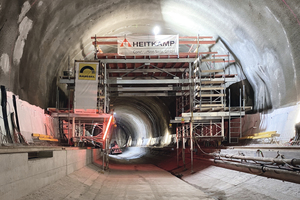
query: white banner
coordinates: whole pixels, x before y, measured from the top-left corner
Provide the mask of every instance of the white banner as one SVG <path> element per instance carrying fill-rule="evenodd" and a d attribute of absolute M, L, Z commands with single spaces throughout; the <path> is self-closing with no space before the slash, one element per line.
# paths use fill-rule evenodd
<path fill-rule="evenodd" d="M 118 37 L 118 54 L 122 56 L 128 56 L 149 55 L 178 55 L 179 51 L 179 42 L 178 35 L 150 35 L 148 36 L 134 36 Z"/>
<path fill-rule="evenodd" d="M 86 63 L 82 62 L 77 62 L 76 65 L 76 79 L 75 83 L 74 102 L 74 112 L 77 113 L 96 113 L 97 107 L 97 101 L 98 79 L 98 73 L 99 63 L 95 62 L 90 62 Z"/>

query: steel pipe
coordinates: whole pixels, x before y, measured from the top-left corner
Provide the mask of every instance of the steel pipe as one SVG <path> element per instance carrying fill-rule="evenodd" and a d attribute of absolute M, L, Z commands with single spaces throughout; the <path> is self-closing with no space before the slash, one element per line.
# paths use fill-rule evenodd
<path fill-rule="evenodd" d="M 267 172 L 272 172 L 276 173 L 287 174 L 299 176 L 300 174 L 299 172 L 289 170 L 279 169 L 272 168 L 262 165 L 254 165 L 238 163 L 228 161 L 212 159 L 208 159 L 211 161 L 215 163 L 222 164 L 235 165 L 233 166 L 240 167 L 245 167 L 249 169 L 252 169 L 261 170 L 262 173 Z"/>
<path fill-rule="evenodd" d="M 300 165 L 300 159 L 292 158 L 294 159 L 286 159 L 270 158 L 260 157 L 242 156 L 235 155 L 221 154 L 217 154 L 213 153 L 212 156 L 217 157 L 231 158 L 233 159 L 250 160 L 256 161 L 269 162 L 279 164 L 288 164 L 294 166 Z"/>

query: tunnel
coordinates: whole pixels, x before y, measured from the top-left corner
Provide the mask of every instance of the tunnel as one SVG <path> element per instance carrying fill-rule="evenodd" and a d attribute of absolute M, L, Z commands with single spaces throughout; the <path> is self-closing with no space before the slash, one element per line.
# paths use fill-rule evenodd
<path fill-rule="evenodd" d="M 109 140 L 105 145 L 109 149 L 115 140 L 122 151 L 121 155 L 109 155 L 111 168 L 116 175 L 127 165 L 129 174 L 132 171 L 142 173 L 147 171 L 141 163 L 150 163 L 167 171 L 198 189 L 212 195 L 206 198 L 236 199 L 243 198 L 232 191 L 226 195 L 226 184 L 222 187 L 212 185 L 207 189 L 196 176 L 187 173 L 187 168 L 194 174 L 193 166 L 201 174 L 201 178 L 205 181 L 205 172 L 212 174 L 217 173 L 239 177 L 238 173 L 260 174 L 254 170 L 260 170 L 262 175 L 271 168 L 273 174 L 262 176 L 276 179 L 253 179 L 245 175 L 241 175 L 242 179 L 257 182 L 273 185 L 275 189 L 283 187 L 291 188 L 287 198 L 292 199 L 300 198 L 297 188 L 299 183 L 299 148 L 300 96 L 299 92 L 300 60 L 300 2 L 293 0 L 260 1 L 216 0 L 110 0 L 65 1 L 21 0 L 0 0 L 0 66 L 1 106 L 0 125 L 2 149 L 1 154 L 11 163 L 16 162 L 8 156 L 17 153 L 28 153 L 28 161 L 33 157 L 43 160 L 50 156 L 54 163 L 63 158 L 57 158 L 59 150 L 72 152 L 72 148 L 78 148 L 74 163 L 83 156 L 92 157 L 84 162 L 98 162 L 104 167 L 104 158 L 95 161 L 96 150 L 88 147 L 86 155 L 71 140 L 69 132 L 72 126 L 78 129 L 95 137 L 107 129 Z M 104 96 L 105 100 L 99 100 L 98 104 L 104 106 L 102 113 L 107 114 L 100 123 L 81 120 L 70 120 L 70 115 L 63 113 L 55 118 L 51 113 L 60 109 L 70 110 L 74 105 L 74 83 L 69 77 L 79 73 L 76 69 L 80 62 L 99 64 L 98 76 L 104 87 L 96 96 Z M 201 106 L 187 109 L 178 106 L 178 102 L 186 101 L 190 104 L 190 88 L 183 90 L 195 77 L 208 77 L 205 73 L 206 67 L 215 70 L 213 77 L 235 78 L 233 82 L 226 83 L 221 95 L 224 108 L 211 107 L 201 110 Z M 178 56 L 161 55 L 147 56 L 121 56 L 117 54 L 118 48 L 111 40 L 122 36 L 122 45 L 129 45 L 127 39 L 137 36 L 158 37 L 161 35 L 178 37 Z M 0 196 L 6 199 L 18 199 L 37 191 L 32 188 L 19 195 L 9 193 L 7 188 L 13 183 L 4 173 L 11 168 L 8 163 L 0 177 L 4 177 L 1 184 L 6 189 L 0 190 Z M 206 153 L 214 157 L 214 164 L 228 165 L 231 171 L 217 168 L 212 169 L 198 160 L 198 153 L 205 157 Z M 263 168 L 271 162 L 262 161 L 261 157 L 282 158 L 285 162 L 272 160 L 272 165 L 285 165 L 289 172 L 283 175 L 276 175 L 284 172 L 273 170 L 274 166 Z M 95 166 L 88 168 L 74 164 L 75 167 L 66 167 L 66 174 L 60 176 L 62 183 L 76 169 L 87 170 L 81 174 L 93 173 L 97 170 Z M 255 173 L 249 172 L 248 162 L 237 156 L 258 156 L 262 168 L 252 167 Z M 286 192 L 278 192 L 278 196 L 270 189 L 265 188 L 265 192 L 258 193 L 257 199 L 280 199 Z M 212 52 L 225 55 L 221 65 L 203 63 L 216 59 Z M 189 126 L 195 126 L 194 134 L 202 136 L 194 141 L 190 138 Z M 66 153 L 66 163 L 72 163 L 72 153 Z M 59 179 L 52 178 L 42 183 L 43 187 Z M 213 118 L 196 113 L 204 110 L 208 111 Z M 187 139 L 179 138 L 180 132 L 187 131 Z M 47 144 L 52 140 L 59 140 L 63 145 Z M 202 36 L 210 36 L 214 42 L 205 44 L 206 39 Z M 109 116 L 113 117 L 112 124 L 109 129 L 107 124 Z M 214 122 L 221 112 L 225 115 L 218 122 Z M 230 137 L 230 133 L 237 130 L 239 135 Z M 11 142 L 17 138 L 24 146 Z M 257 190 L 247 188 L 250 196 Z M 155 195 L 151 199 L 163 199 L 163 196 Z M 12 174 L 21 173 L 16 166 Z M 214 97 L 220 93 L 215 91 L 209 94 Z M 262 143 L 257 144 L 252 138 L 258 138 Z M 24 135 L 19 137 L 12 127 Z M 95 142 L 89 142 L 88 146 L 96 147 Z M 23 176 L 19 174 L 14 180 L 21 180 Z M 227 160 L 215 160 L 223 155 Z M 230 115 L 230 111 L 244 114 Z M 63 116 L 70 122 L 63 124 Z M 283 184 L 277 179 L 287 181 L 287 185 Z M 101 44 L 96 37 L 104 38 Z M 200 101 L 210 101 L 207 96 Z M 47 151 L 54 153 L 29 153 Z M 238 154 L 230 159 L 227 155 Z M 47 169 L 48 164 L 44 164 L 41 168 Z M 12 136 L 8 137 L 8 131 L 12 131 Z M 222 137 L 211 137 L 220 133 Z M 225 77 L 217 70 L 223 70 Z M 201 36 L 204 42 L 200 44 Z M 132 45 L 147 45 L 137 43 Z"/>

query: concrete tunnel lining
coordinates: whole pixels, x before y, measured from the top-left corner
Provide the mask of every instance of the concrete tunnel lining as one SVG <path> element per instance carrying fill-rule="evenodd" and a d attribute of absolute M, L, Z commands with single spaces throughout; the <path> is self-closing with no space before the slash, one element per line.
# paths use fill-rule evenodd
<path fill-rule="evenodd" d="M 27 39 L 24 38 L 25 45 L 24 54 L 20 59 L 20 65 L 27 71 L 21 75 L 16 68 L 11 66 L 11 81 L 4 77 L 3 82 L 11 84 L 11 88 L 24 99 L 43 107 L 53 104 L 53 98 L 48 98 L 53 91 L 52 87 L 56 76 L 67 67 L 68 56 L 72 59 L 90 58 L 94 56 L 90 52 L 90 37 L 95 34 L 100 35 L 147 34 L 151 33 L 153 26 L 159 24 L 162 28 L 162 33 L 167 34 L 194 35 L 198 34 L 205 35 L 212 35 L 223 39 L 240 60 L 249 81 L 255 89 L 256 97 L 256 105 L 263 105 L 261 97 L 270 93 L 272 103 L 275 108 L 299 101 L 299 97 L 297 85 L 297 78 L 299 73 L 296 68 L 299 58 L 297 54 L 299 24 L 297 22 L 297 3 L 288 0 L 288 8 L 283 1 L 254 3 L 233 1 L 226 2 L 222 1 L 206 1 L 201 3 L 194 1 L 119 1 L 107 2 L 91 1 L 87 4 L 80 2 L 46 2 L 32 4 L 29 10 L 27 1 L 23 1 L 25 10 L 21 15 L 27 10 L 25 17 L 34 21 Z M 5 29 L 13 23 L 15 32 L 19 33 L 16 26 L 20 10 L 17 9 L 5 14 L 1 18 L 2 25 L 6 19 L 11 20 L 4 25 L 2 32 L 12 31 L 14 29 Z M 12 40 L 4 40 L 12 35 L 1 35 L 4 44 L 1 53 L 12 54 L 7 49 L 12 46 Z M 14 2 L 9 3 L 3 0 L 2 9 L 11 8 Z M 264 78 L 273 77 L 275 71 L 275 79 L 269 78 L 266 86 L 258 75 L 262 74 Z M 36 75 L 28 85 L 26 77 L 34 76 Z M 40 79 L 36 77 L 44 77 L 44 71 L 48 75 L 46 79 Z M 40 85 L 38 92 L 34 89 L 36 85 Z M 16 60 L 16 56 L 10 55 L 10 59 Z M 39 56 L 34 54 L 38 48 Z M 294 18 L 291 10 L 296 13 Z M 232 11 L 238 6 L 238 11 Z M 22 4 L 18 2 L 20 9 Z M 48 48 L 44 47 L 48 44 Z"/>
<path fill-rule="evenodd" d="M 237 74 L 240 82 L 235 84 L 230 86 L 236 95 L 239 83 L 246 82 L 250 85 L 246 87 L 249 105 L 254 105 L 253 113 L 245 116 L 243 129 L 246 133 L 276 130 L 281 135 L 279 139 L 284 145 L 295 136 L 295 124 L 300 123 L 300 93 L 299 89 L 300 63 L 300 2 L 293 0 L 262 1 L 216 0 L 188 0 L 115 0 L 111 1 L 97 0 L 84 1 L 80 0 L 59 1 L 27 0 L 0 0 L 0 85 L 3 85 L 23 100 L 43 108 L 54 107 L 56 99 L 55 95 L 59 76 L 74 64 L 74 60 L 92 60 L 94 56 L 94 51 L 91 45 L 91 35 L 107 36 L 139 34 L 144 35 L 152 34 L 153 27 L 160 26 L 161 34 L 198 35 L 196 34 L 213 36 L 217 40 L 217 44 L 207 47 L 200 47 L 201 51 L 217 51 L 221 53 L 230 52 L 236 61 L 235 65 L 227 65 L 225 69 Z M 138 98 L 134 99 L 112 99 L 117 116 L 116 118 L 117 126 L 124 126 L 123 130 L 116 130 L 116 134 L 127 135 L 119 138 L 122 144 L 128 142 L 129 135 L 137 141 L 142 138 L 164 137 L 172 130 L 168 128 L 168 120 L 175 116 L 174 106 L 170 99 L 148 98 Z M 256 176 L 257 181 L 248 177 L 247 183 L 263 182 L 267 193 L 272 185 Z M 138 150 L 134 156 L 124 154 L 123 159 L 134 159 L 146 153 Z M 18 163 L 7 162 L 2 164 L 8 168 L 18 169 Z M 279 196 L 284 197 L 289 190 L 298 195 L 297 185 L 295 191 L 291 186 Z M 220 180 L 216 179 L 213 190 L 217 191 L 225 183 L 220 184 Z M 72 172 L 83 164 L 68 163 Z M 106 52 L 115 52 L 115 48 L 111 46 L 101 49 Z M 75 159 L 64 158 L 62 162 L 55 160 L 55 164 L 59 166 L 66 160 L 70 162 Z M 231 180 L 230 173 L 220 170 L 220 174 L 226 174 L 227 178 Z M 232 178 L 231 187 L 236 191 L 236 182 Z M 203 176 L 198 180 L 192 180 L 191 183 L 198 182 L 203 182 Z M 91 162 L 83 158 L 79 163 Z M 66 174 L 50 173 L 60 177 Z M 232 177 L 239 177 L 241 173 L 237 172 Z M 189 47 L 182 47 L 181 51 L 187 51 Z M 210 174 L 214 175 L 215 169 L 210 169 Z M 70 152 L 76 159 L 81 157 Z M 254 186 L 254 191 L 262 189 Z M 12 177 L 19 178 L 14 172 Z M 66 87 L 60 90 L 66 93 Z M 64 152 L 55 152 L 66 156 Z M 6 180 L 12 180 L 7 174 Z M 277 190 L 272 196 L 276 198 Z M 5 154 L 8 160 L 11 155 Z M 36 123 L 35 117 L 31 123 Z M 13 196 L 21 195 L 16 192 Z M 202 170 L 203 175 L 208 172 Z M 27 162 L 22 156 L 22 161 Z M 212 180 L 213 176 L 206 179 Z M 194 178 L 189 177 L 185 180 Z M 226 182 L 225 178 L 221 180 Z"/>
<path fill-rule="evenodd" d="M 242 79 L 247 79 L 254 91 L 253 105 L 255 111 L 264 111 L 270 114 L 283 111 L 285 107 L 296 105 L 299 100 L 299 89 L 298 85 L 299 69 L 299 33 L 299 4 L 294 1 L 259 2 L 220 1 L 172 1 L 168 0 L 142 1 L 115 1 L 109 2 L 92 0 L 84 3 L 80 1 L 65 2 L 23 1 L 14 2 L 1 0 L 1 10 L 9 11 L 0 13 L 1 32 L 0 39 L 1 69 L 0 82 L 25 100 L 44 108 L 55 105 L 55 94 L 57 78 L 68 66 L 68 59 L 72 67 L 74 59 L 93 59 L 90 37 L 95 34 L 99 35 L 152 34 L 153 27 L 158 24 L 161 28 L 161 34 L 198 35 L 212 35 L 220 42 L 216 45 L 209 47 L 215 51 L 225 52 L 230 51 L 239 64 L 228 67 Z M 114 51 L 113 47 L 108 47 L 107 52 Z M 262 121 L 262 130 L 267 130 Z M 297 118 L 297 114 L 292 114 L 292 117 Z M 260 116 L 258 120 L 264 120 Z M 296 119 L 295 124 L 300 120 Z"/>

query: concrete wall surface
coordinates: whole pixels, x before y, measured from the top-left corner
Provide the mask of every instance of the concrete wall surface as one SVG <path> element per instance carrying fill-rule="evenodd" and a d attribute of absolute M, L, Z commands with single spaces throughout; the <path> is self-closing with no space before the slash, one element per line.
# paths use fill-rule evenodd
<path fill-rule="evenodd" d="M 98 156 L 97 150 L 87 149 L 71 149 L 65 148 L 67 149 L 56 151 L 58 150 L 53 151 L 53 157 L 47 158 L 40 158 L 28 159 L 28 153 L 24 153 L 0 154 L 0 199 L 11 200 L 18 199 L 43 187 L 58 180 L 71 173 L 91 163 L 93 159 L 97 159 L 92 157 L 93 155 Z"/>

